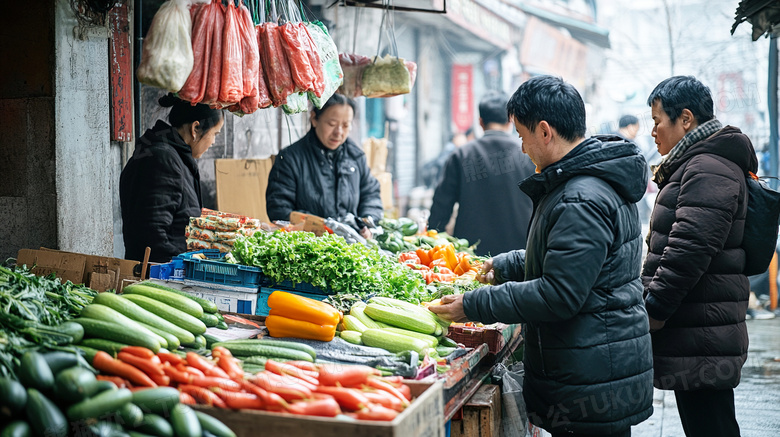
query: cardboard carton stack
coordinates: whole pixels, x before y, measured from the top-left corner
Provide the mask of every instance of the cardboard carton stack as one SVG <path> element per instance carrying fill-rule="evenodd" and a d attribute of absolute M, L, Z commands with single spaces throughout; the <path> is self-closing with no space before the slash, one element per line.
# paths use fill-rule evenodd
<path fill-rule="evenodd" d="M 386 171 L 386 165 L 388 153 L 387 146 L 388 142 L 386 138 L 379 139 L 371 137 L 366 140 L 363 144 L 363 148 L 371 174 L 380 182 L 380 191 L 384 210 L 389 210 L 393 208 L 394 202 L 392 173 Z"/>

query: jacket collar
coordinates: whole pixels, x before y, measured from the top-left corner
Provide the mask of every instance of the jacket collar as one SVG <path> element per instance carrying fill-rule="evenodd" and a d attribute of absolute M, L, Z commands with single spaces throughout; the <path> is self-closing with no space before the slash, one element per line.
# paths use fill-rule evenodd
<path fill-rule="evenodd" d="M 540 173 L 534 174 L 520 183 L 519 187 L 535 202 L 575 176 L 586 175 L 597 177 L 610 184 L 616 192 L 630 202 L 638 202 L 645 193 L 648 176 L 646 161 L 637 147 L 632 143 L 614 136 L 596 136 L 585 140 L 568 153 L 563 159 L 547 167 Z"/>
<path fill-rule="evenodd" d="M 149 141 L 149 143 L 160 142 L 169 145 L 178 153 L 186 167 L 190 170 L 192 174 L 199 178 L 199 171 L 196 160 L 192 155 L 192 150 L 190 146 L 186 144 L 180 134 L 175 128 L 161 120 L 158 120 L 152 129 L 148 130 L 144 136 L 150 135 L 150 137 L 154 138 L 158 141 Z"/>

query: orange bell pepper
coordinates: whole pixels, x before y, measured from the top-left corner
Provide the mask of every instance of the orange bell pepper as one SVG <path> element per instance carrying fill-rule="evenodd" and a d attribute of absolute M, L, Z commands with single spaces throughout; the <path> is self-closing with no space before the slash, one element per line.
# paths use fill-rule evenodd
<path fill-rule="evenodd" d="M 274 314 L 297 320 L 309 322 L 316 325 L 337 325 L 340 318 L 339 312 L 331 305 L 316 300 L 277 290 L 272 293 L 268 298 L 267 302 Z"/>
<path fill-rule="evenodd" d="M 434 259 L 430 264 L 430 268 L 437 267 L 444 267 L 448 268 L 447 261 L 446 259 L 442 257 L 443 258 Z"/>
<path fill-rule="evenodd" d="M 458 260 L 453 245 L 449 244 L 444 249 L 444 256 L 447 261 L 447 267 L 453 270 L 458 264 Z"/>
<path fill-rule="evenodd" d="M 323 341 L 330 341 L 334 338 L 338 319 L 332 324 L 317 324 L 305 321 L 297 320 L 273 314 L 273 309 L 272 313 L 266 318 L 265 323 L 271 337 L 290 337 Z"/>
<path fill-rule="evenodd" d="M 416 249 L 416 253 L 420 261 L 420 264 L 427 266 L 429 266 L 431 261 L 428 251 L 425 250 L 421 248 Z"/>
<path fill-rule="evenodd" d="M 455 274 L 460 275 L 470 270 L 471 268 L 471 260 L 469 255 L 468 254 L 464 254 L 461 259 L 458 265 L 454 270 Z M 457 268 L 460 268 L 461 272 L 462 273 L 457 273 Z"/>

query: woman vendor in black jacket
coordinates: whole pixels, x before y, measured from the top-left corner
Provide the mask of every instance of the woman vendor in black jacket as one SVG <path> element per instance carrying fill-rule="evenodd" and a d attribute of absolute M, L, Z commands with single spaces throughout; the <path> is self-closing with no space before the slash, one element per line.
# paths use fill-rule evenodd
<path fill-rule="evenodd" d="M 134 153 L 121 173 L 120 182 L 120 198 L 123 222 L 123 235 L 127 259 L 142 260 L 146 246 L 151 248 L 150 262 L 168 262 L 172 257 L 187 251 L 185 229 L 191 217 L 200 217 L 202 204 L 200 188 L 200 177 L 196 159 L 202 156 L 213 144 L 224 123 L 222 111 L 213 109 L 204 104 L 192 105 L 169 94 L 159 99 L 160 106 L 171 108 L 168 118 L 170 124 L 158 120 L 154 127 L 148 130 L 137 141 Z"/>
<path fill-rule="evenodd" d="M 266 194 L 267 212 L 270 220 L 289 220 L 291 211 L 298 211 L 328 218 L 343 219 L 351 215 L 357 218 L 372 217 L 376 223 L 383 215 L 379 183 L 370 173 L 364 152 L 348 137 L 355 111 L 355 104 L 351 99 L 335 93 L 320 109 L 314 108 L 311 117 L 311 129 L 303 138 L 281 151 L 277 157 L 270 173 Z M 356 223 L 364 237 L 370 237 L 368 229 Z"/>

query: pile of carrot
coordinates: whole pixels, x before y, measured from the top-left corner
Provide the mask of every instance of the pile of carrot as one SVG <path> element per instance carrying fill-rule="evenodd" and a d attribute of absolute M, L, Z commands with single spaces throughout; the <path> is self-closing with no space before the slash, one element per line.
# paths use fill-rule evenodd
<path fill-rule="evenodd" d="M 213 361 L 189 351 L 184 357 L 168 352 L 155 353 L 143 347 L 130 346 L 119 351 L 116 359 L 101 351 L 95 355 L 93 366 L 103 374 L 97 378 L 111 381 L 121 388 L 125 387 L 135 390 L 160 386 L 172 386 L 179 389 L 181 403 L 207 405 L 220 408 L 265 410 L 295 414 L 331 417 L 342 414 L 361 420 L 391 421 L 410 404 L 411 394 L 409 387 L 403 384 L 401 377 L 381 377 L 375 368 L 357 365 L 318 364 L 302 361 L 279 362 L 270 359 L 265 362 L 265 370 L 254 374 L 243 371 L 239 363 L 226 348 L 216 347 L 212 350 Z"/>
<path fill-rule="evenodd" d="M 436 246 L 428 250 L 419 247 L 416 251 L 411 251 L 399 254 L 399 262 L 421 273 L 428 284 L 432 282 L 453 282 L 457 277 L 470 276 L 473 280 L 481 267 L 482 263 L 464 252 L 456 252 L 452 243 Z"/>

